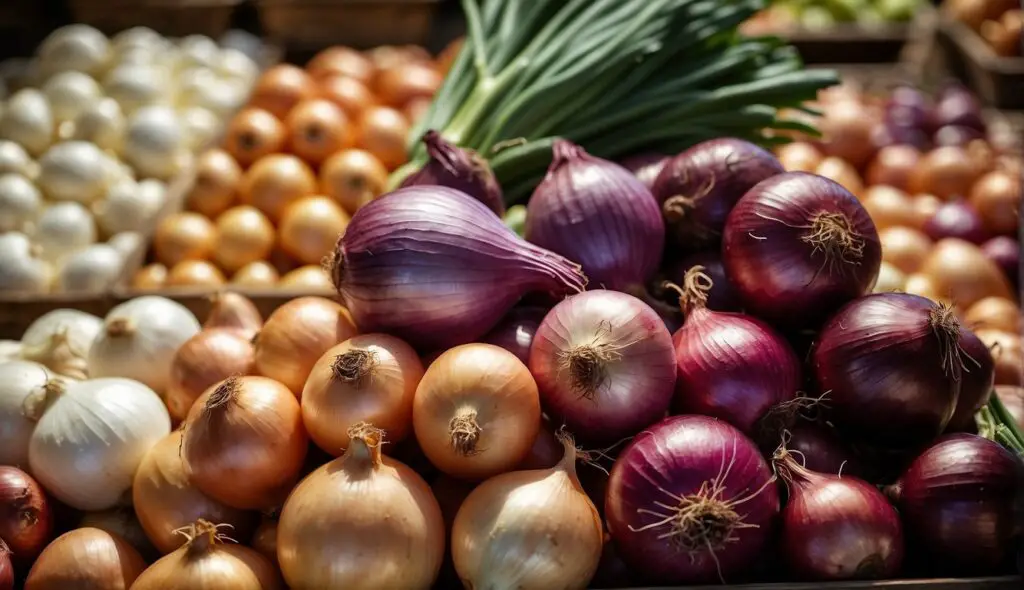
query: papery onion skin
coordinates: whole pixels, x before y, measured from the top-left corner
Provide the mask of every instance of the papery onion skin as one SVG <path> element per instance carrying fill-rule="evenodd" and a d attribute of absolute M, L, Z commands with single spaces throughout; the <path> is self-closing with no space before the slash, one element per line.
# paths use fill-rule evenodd
<path fill-rule="evenodd" d="M 882 184 L 892 186 L 901 190 L 907 190 L 910 175 L 921 156 L 921 152 L 911 145 L 899 144 L 884 147 L 878 151 L 867 170 L 865 178 L 869 184 L 874 185 Z"/>
<path fill-rule="evenodd" d="M 976 425 L 974 419 L 975 414 L 988 403 L 993 389 L 995 373 L 995 362 L 991 353 L 982 341 L 969 328 L 961 328 L 959 345 L 961 349 L 961 377 L 960 390 L 954 412 L 947 426 L 948 431 L 967 431 Z"/>
<path fill-rule="evenodd" d="M 538 329 L 531 348 L 529 368 L 537 383 L 543 405 L 556 421 L 565 424 L 570 432 L 592 444 L 609 444 L 634 434 L 663 418 L 670 405 L 676 373 L 671 336 L 658 314 L 640 300 L 628 294 L 604 290 L 593 290 L 565 299 L 550 311 Z"/>
<path fill-rule="evenodd" d="M 769 152 L 749 142 L 734 138 L 720 138 L 699 143 L 666 162 L 653 185 L 652 193 L 663 207 L 670 234 L 678 244 L 697 249 L 715 246 L 719 240 L 731 209 L 747 191 L 766 178 L 785 172 L 781 163 Z"/>
<path fill-rule="evenodd" d="M 504 215 L 505 210 L 501 188 L 485 159 L 481 157 L 474 151 L 462 149 L 448 142 L 437 131 L 431 130 L 424 135 L 423 140 L 430 159 L 420 170 L 410 175 L 402 182 L 401 186 L 433 185 L 446 186 L 460 191 L 478 200 L 500 217 Z"/>
<path fill-rule="evenodd" d="M 589 155 L 581 147 L 564 140 L 556 140 L 553 146 L 553 159 L 544 179 L 536 188 L 528 203 L 525 236 L 528 241 L 581 264 L 592 286 L 629 292 L 641 289 L 657 270 L 662 256 L 665 229 L 657 203 L 649 190 L 629 172 L 616 164 Z"/>
<path fill-rule="evenodd" d="M 386 588 L 429 589 L 438 575 L 445 549 L 445 527 L 439 506 L 426 482 L 406 465 L 382 455 L 380 433 L 367 426 L 349 433 L 352 443 L 344 455 L 317 469 L 297 485 L 284 505 L 278 525 L 278 558 L 287 584 L 296 590 L 311 590 L 325 588 Z"/>
<path fill-rule="evenodd" d="M 770 469 L 753 442 L 724 422 L 704 416 L 674 416 L 640 433 L 619 456 L 611 472 L 605 502 L 605 514 L 610 533 L 623 559 L 631 568 L 663 584 L 691 584 L 735 579 L 750 568 L 772 534 L 773 522 L 779 512 L 778 490 Z M 688 528 L 679 527 L 678 510 L 689 508 L 695 519 Z M 689 545 L 677 534 L 684 531 L 690 535 Z"/>
<path fill-rule="evenodd" d="M 815 376 L 822 391 L 828 391 L 828 405 L 834 412 L 833 419 L 840 431 L 857 439 L 894 446 L 910 446 L 927 442 L 941 433 L 953 415 L 961 385 L 960 327 L 951 309 L 916 295 L 901 293 L 871 294 L 849 303 L 830 319 L 822 329 L 812 354 Z"/>
<path fill-rule="evenodd" d="M 181 452 L 191 482 L 203 493 L 231 507 L 242 509 L 266 509 L 279 505 L 298 478 L 308 446 L 308 439 L 301 420 L 301 411 L 295 398 L 283 384 L 264 377 L 232 377 L 207 390 L 195 403 L 185 423 Z"/>
<path fill-rule="evenodd" d="M 186 538 L 175 532 L 200 518 L 231 525 L 233 538 L 244 541 L 254 529 L 257 514 L 228 507 L 204 494 L 190 482 L 182 459 L 179 454 L 183 432 L 177 430 L 164 438 L 151 448 L 140 465 L 134 477 L 132 492 L 132 502 L 140 524 L 151 542 L 161 554 L 170 553 L 185 543 Z"/>
<path fill-rule="evenodd" d="M 869 291 L 877 274 L 882 259 L 878 234 L 868 214 L 852 194 L 837 184 L 819 176 L 803 173 L 784 173 L 762 181 L 741 198 L 729 215 L 723 235 L 723 259 L 727 275 L 747 309 L 759 317 L 775 323 L 811 325 L 820 320 L 846 302 Z"/>
<path fill-rule="evenodd" d="M 193 404 L 208 388 L 233 375 L 248 375 L 254 371 L 254 356 L 252 343 L 242 333 L 226 328 L 204 329 L 184 343 L 175 354 L 171 367 L 170 378 L 164 399 L 173 420 L 180 422 L 186 418 Z"/>
<path fill-rule="evenodd" d="M 49 502 L 43 490 L 37 482 L 25 472 L 13 466 L 0 466 L 0 539 L 4 540 L 13 554 L 12 559 L 21 566 L 31 564 L 50 539 L 53 528 L 53 517 Z"/>
<path fill-rule="evenodd" d="M 210 310 L 203 325 L 203 329 L 212 329 L 223 328 L 235 330 L 251 339 L 260 329 L 263 325 L 263 317 L 252 300 L 241 294 L 229 291 L 220 291 L 212 296 Z"/>
<path fill-rule="evenodd" d="M 490 344 L 468 344 L 449 349 L 430 365 L 419 384 L 413 402 L 413 423 L 416 439 L 430 462 L 445 473 L 459 478 L 479 480 L 511 470 L 526 457 L 540 428 L 541 412 L 537 386 L 528 369 L 510 352 Z"/>
<path fill-rule="evenodd" d="M 1019 459 L 999 444 L 972 434 L 953 434 L 942 437 L 915 459 L 903 474 L 898 483 L 889 490 L 903 519 L 909 542 L 926 550 L 935 564 L 945 571 L 966 574 L 988 572 L 1002 564 L 1013 552 L 1020 535 L 1019 514 L 1016 505 L 1022 489 Z"/>
<path fill-rule="evenodd" d="M 419 349 L 446 348 L 476 340 L 490 330 L 522 296 L 538 290 L 558 296 L 581 291 L 587 282 L 578 266 L 557 255 L 521 240 L 479 201 L 448 187 L 419 186 L 399 189 L 364 206 L 356 214 L 336 247 L 332 275 L 333 281 L 356 322 L 364 332 L 375 331 L 396 335 Z"/>
<path fill-rule="evenodd" d="M 79 528 L 64 534 L 48 545 L 32 567 L 25 581 L 24 590 L 67 590 L 71 588 L 78 590 L 128 590 L 146 566 L 145 562 L 133 547 L 118 536 L 96 528 Z"/>
<path fill-rule="evenodd" d="M 481 342 L 499 346 L 511 352 L 525 364 L 529 362 L 530 349 L 537 330 L 549 310 L 543 307 L 524 306 L 514 308 L 489 332 L 481 338 Z"/>

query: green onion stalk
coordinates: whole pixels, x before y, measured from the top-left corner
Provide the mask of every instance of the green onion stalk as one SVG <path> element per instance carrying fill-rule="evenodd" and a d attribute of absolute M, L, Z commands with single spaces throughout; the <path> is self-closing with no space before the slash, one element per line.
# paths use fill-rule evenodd
<path fill-rule="evenodd" d="M 392 174 L 392 187 L 428 160 L 420 139 L 428 129 L 438 129 L 447 140 L 485 156 L 503 187 L 507 206 L 523 201 L 538 183 L 550 162 L 552 141 L 560 136 L 579 144 L 595 155 L 612 160 L 647 150 L 671 155 L 703 140 L 730 135 L 766 146 L 787 141 L 786 132 L 816 133 L 811 126 L 781 113 L 786 108 L 813 112 L 803 104 L 815 98 L 819 90 L 838 83 L 837 73 L 827 70 L 806 70 L 794 49 L 776 37 L 747 37 L 738 33 L 738 26 L 767 5 L 763 0 L 489 0 L 461 0 L 467 21 L 467 39 L 427 113 L 410 133 L 409 163 Z"/>
<path fill-rule="evenodd" d="M 993 392 L 988 403 L 976 415 L 979 435 L 999 443 L 1015 453 L 1019 456 L 1024 457 L 1024 434 L 1013 417 L 1002 403 L 997 394 Z"/>

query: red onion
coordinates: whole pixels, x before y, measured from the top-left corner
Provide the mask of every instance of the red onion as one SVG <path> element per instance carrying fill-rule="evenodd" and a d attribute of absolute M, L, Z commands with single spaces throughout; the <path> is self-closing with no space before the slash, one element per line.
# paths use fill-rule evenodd
<path fill-rule="evenodd" d="M 557 422 L 563 422 L 579 439 L 592 443 L 612 443 L 634 434 L 665 416 L 671 401 L 676 375 L 671 336 L 657 313 L 637 298 L 617 291 L 593 290 L 567 298 L 550 311 L 535 334 L 528 366 L 537 383 L 543 406 Z"/>
<path fill-rule="evenodd" d="M 964 431 L 977 426 L 974 420 L 975 413 L 988 403 L 993 389 L 995 374 L 995 362 L 989 349 L 969 328 L 961 327 L 959 344 L 961 351 L 961 378 L 960 389 L 953 415 L 948 424 L 947 431 Z"/>
<path fill-rule="evenodd" d="M 980 245 L 988 236 L 980 217 L 976 210 L 967 202 L 958 200 L 942 204 L 924 226 L 925 232 L 935 241 L 949 237 L 962 239 Z"/>
<path fill-rule="evenodd" d="M 529 201 L 525 232 L 526 240 L 580 263 L 592 286 L 638 293 L 658 269 L 664 244 L 664 227 L 658 205 L 648 189 L 630 173 L 619 165 L 590 156 L 581 147 L 564 140 L 556 140 L 553 147 L 553 159 L 544 179 L 537 187 Z"/>
<path fill-rule="evenodd" d="M 53 528 L 53 518 L 48 500 L 39 484 L 25 472 L 13 466 L 0 466 L 0 539 L 4 540 L 12 553 L 14 561 L 21 565 L 30 565 L 46 545 L 50 539 Z"/>
<path fill-rule="evenodd" d="M 941 433 L 952 416 L 960 388 L 962 358 L 959 344 L 961 329 L 952 309 L 916 295 L 901 293 L 883 293 L 866 296 L 849 303 L 826 323 L 814 348 L 812 361 L 820 390 L 828 392 L 828 405 L 834 412 L 832 417 L 838 427 L 858 440 L 895 446 L 908 446 L 929 441 Z"/>
<path fill-rule="evenodd" d="M 668 157 L 659 153 L 641 153 L 621 159 L 618 163 L 628 170 L 650 190 L 652 190 L 657 177 L 668 160 Z"/>
<path fill-rule="evenodd" d="M 430 159 L 420 170 L 407 177 L 400 187 L 427 185 L 445 186 L 461 191 L 478 200 L 500 217 L 504 215 L 505 210 L 501 188 L 487 162 L 474 151 L 462 149 L 444 140 L 436 130 L 430 130 L 424 135 L 423 140 Z"/>
<path fill-rule="evenodd" d="M 828 474 L 843 475 L 862 475 L 864 470 L 859 459 L 854 453 L 841 439 L 832 427 L 811 421 L 802 420 L 790 427 L 786 448 L 793 454 L 798 456 L 805 467 L 812 471 Z"/>
<path fill-rule="evenodd" d="M 794 399 L 801 384 L 800 361 L 785 339 L 762 321 L 744 314 L 712 311 L 706 308 L 707 291 L 711 288 L 710 279 L 699 266 L 690 270 L 685 277 L 680 299 L 687 318 L 682 328 L 672 336 L 677 374 L 673 405 L 677 413 L 707 415 L 725 420 L 759 442 L 777 446 L 782 430 L 791 424 L 787 419 L 796 417 Z"/>
<path fill-rule="evenodd" d="M 721 257 L 720 251 L 708 251 L 691 254 L 672 265 L 666 274 L 666 278 L 673 283 L 682 284 L 684 277 L 689 270 L 697 266 L 702 266 L 704 273 L 710 277 L 712 285 L 710 290 L 707 294 L 706 308 L 716 311 L 739 311 L 741 306 L 736 292 L 727 278 Z M 675 291 L 667 290 L 665 294 L 667 300 L 674 302 L 678 300 L 678 295 Z"/>
<path fill-rule="evenodd" d="M 793 172 L 774 176 L 760 183 L 745 194 L 730 214 L 723 234 L 723 259 L 727 275 L 749 312 L 774 323 L 793 325 L 812 325 L 824 318 L 844 303 L 869 291 L 876 279 L 881 262 L 881 249 L 878 234 L 868 214 L 853 195 L 837 183 L 815 174 Z"/>
<path fill-rule="evenodd" d="M 2 539 L 0 539 L 0 590 L 12 590 L 14 587 L 14 575 L 13 566 L 11 562 L 10 553 L 9 549 Z"/>
<path fill-rule="evenodd" d="M 676 156 L 666 163 L 654 184 L 653 192 L 657 200 L 662 203 L 669 233 L 680 245 L 697 249 L 717 245 L 730 211 L 747 191 L 763 180 L 784 172 L 782 164 L 769 152 L 749 142 L 733 138 L 720 138 L 699 143 Z"/>
<path fill-rule="evenodd" d="M 985 256 L 997 264 L 1002 270 L 1009 280 L 1015 284 L 1019 283 L 1020 253 L 1020 246 L 1017 240 L 1007 236 L 999 236 L 986 241 L 981 247 Z"/>
<path fill-rule="evenodd" d="M 981 107 L 974 95 L 965 87 L 959 84 L 952 84 L 942 90 L 934 108 L 934 120 L 936 128 L 948 125 L 954 125 L 972 128 L 982 132 L 986 131 L 986 125 L 981 116 Z"/>
<path fill-rule="evenodd" d="M 480 202 L 456 190 L 438 185 L 401 188 L 362 207 L 353 217 L 335 249 L 332 273 L 333 281 L 362 333 L 377 331 L 392 334 L 424 349 L 445 348 L 475 340 L 488 332 L 527 291 L 547 291 L 558 296 L 582 290 L 587 281 L 576 264 L 520 239 Z"/>
<path fill-rule="evenodd" d="M 688 584 L 735 580 L 756 564 L 756 559 L 773 533 L 773 522 L 779 511 L 778 490 L 771 470 L 754 443 L 727 423 L 706 416 L 675 416 L 658 423 L 636 436 L 618 458 L 611 472 L 606 497 L 606 521 L 621 556 L 630 568 L 664 584 Z"/>
<path fill-rule="evenodd" d="M 541 307 L 516 307 L 509 312 L 501 322 L 482 338 L 481 342 L 497 345 L 516 355 L 524 364 L 528 363 L 531 345 L 535 334 L 540 324 L 543 320 L 548 310 Z M 561 458 L 561 444 L 557 448 L 559 453 L 556 460 Z"/>
<path fill-rule="evenodd" d="M 775 454 L 774 464 L 781 479 L 787 484 L 788 500 L 781 514 L 781 552 L 791 573 L 800 579 L 821 580 L 873 579 L 889 578 L 898 573 L 903 560 L 904 544 L 901 522 L 896 511 L 877 488 L 859 478 L 819 473 L 801 466 L 790 452 L 783 449 Z"/>
<path fill-rule="evenodd" d="M 973 434 L 953 434 L 942 437 L 913 461 L 896 484 L 888 490 L 902 516 L 909 543 L 925 549 L 944 570 L 961 574 L 987 573 L 1010 557 L 1016 549 L 1015 543 L 1019 540 L 1020 528 L 1016 506 L 1023 491 L 1020 460 L 999 444 Z"/>

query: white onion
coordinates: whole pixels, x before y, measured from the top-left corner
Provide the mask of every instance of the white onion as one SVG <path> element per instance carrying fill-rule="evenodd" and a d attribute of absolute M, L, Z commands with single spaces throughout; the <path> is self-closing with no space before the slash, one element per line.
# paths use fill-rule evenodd
<path fill-rule="evenodd" d="M 33 249 L 32 241 L 25 233 L 18 231 L 9 231 L 0 233 L 0 257 L 8 255 L 28 256 Z"/>
<path fill-rule="evenodd" d="M 227 118 L 240 107 L 247 97 L 248 85 L 243 82 L 223 78 L 207 68 L 196 68 L 182 73 L 177 100 L 179 107 L 202 107 L 214 113 L 223 118 Z"/>
<path fill-rule="evenodd" d="M 14 94 L 8 101 L 0 119 L 0 138 L 16 142 L 31 154 L 37 156 L 46 150 L 55 136 L 55 123 L 51 109 L 45 96 L 41 91 L 33 88 L 25 88 Z"/>
<path fill-rule="evenodd" d="M 22 175 L 14 173 L 2 173 L 0 177 L 0 232 L 15 231 L 29 231 L 42 210 L 42 196 L 34 184 Z"/>
<path fill-rule="evenodd" d="M 68 71 L 54 75 L 44 85 L 42 90 L 49 102 L 54 118 L 58 121 L 65 121 L 72 120 L 88 107 L 100 100 L 103 95 L 102 89 L 96 81 L 89 75 L 78 71 Z"/>
<path fill-rule="evenodd" d="M 181 169 L 183 152 L 186 144 L 181 124 L 174 110 L 165 106 L 149 106 L 138 110 L 129 119 L 123 150 L 124 157 L 141 175 L 165 179 L 172 177 Z"/>
<path fill-rule="evenodd" d="M 110 44 L 105 35 L 93 27 L 82 24 L 74 24 L 57 29 L 44 39 L 37 52 L 41 70 L 45 76 L 51 76 L 57 73 L 68 71 L 76 71 L 94 75 L 101 73 L 105 68 L 111 56 Z"/>
<path fill-rule="evenodd" d="M 202 107 L 194 106 L 185 108 L 181 111 L 180 118 L 185 136 L 187 149 L 193 152 L 198 152 L 211 146 L 222 135 L 223 125 L 220 118 L 211 111 Z"/>
<path fill-rule="evenodd" d="M 7 140 L 0 140 L 0 174 L 13 173 L 19 174 L 33 180 L 37 175 L 38 171 L 38 167 L 29 155 L 21 145 L 13 141 Z"/>
<path fill-rule="evenodd" d="M 200 325 L 194 315 L 181 304 L 159 296 L 144 296 L 122 303 L 109 312 L 104 321 L 105 327 L 93 343 L 89 353 L 89 375 L 93 377 L 125 377 L 135 379 L 161 393 L 165 390 L 175 352 L 186 341 L 200 330 Z"/>
<path fill-rule="evenodd" d="M 109 245 L 100 243 L 91 245 L 64 260 L 56 279 L 55 288 L 58 292 L 99 294 L 109 289 L 120 276 L 124 263 L 123 257 L 117 249 Z"/>
<path fill-rule="evenodd" d="M 12 465 L 27 468 L 29 440 L 35 425 L 25 414 L 24 407 L 26 399 L 32 394 L 41 390 L 53 376 L 43 365 L 22 359 L 0 363 L 0 465 Z"/>
<path fill-rule="evenodd" d="M 190 35 L 181 39 L 178 44 L 179 56 L 179 67 L 186 68 L 198 65 L 206 67 L 212 67 L 216 65 L 220 50 L 216 42 L 204 35 Z"/>
<path fill-rule="evenodd" d="M 52 267 L 48 262 L 37 256 L 28 238 L 19 232 L 8 232 L 0 236 L 0 293 L 29 294 L 39 294 L 48 292 L 53 280 L 53 272 Z"/>
<path fill-rule="evenodd" d="M 39 217 L 33 237 L 34 241 L 41 249 L 42 258 L 51 262 L 57 262 L 97 241 L 97 232 L 93 216 L 82 204 L 74 202 L 61 202 L 48 206 Z"/>
<path fill-rule="evenodd" d="M 163 37 L 155 31 L 147 27 L 141 26 L 137 26 L 121 31 L 114 35 L 111 41 L 113 48 L 115 52 L 122 52 L 127 49 L 141 47 L 147 47 L 156 48 L 161 46 L 164 41 Z"/>
<path fill-rule="evenodd" d="M 140 249 L 143 247 L 143 240 L 142 235 L 136 232 L 122 232 L 112 236 L 107 240 L 107 244 L 116 249 L 126 261 Z"/>
<path fill-rule="evenodd" d="M 56 309 L 42 315 L 29 325 L 21 339 L 21 355 L 25 360 L 34 361 L 61 375 L 79 378 L 86 378 L 86 359 L 91 344 L 102 328 L 102 319 L 89 313 L 73 309 Z"/>
<path fill-rule="evenodd" d="M 14 340 L 0 340 L 0 362 L 6 362 L 21 359 L 21 342 Z"/>
<path fill-rule="evenodd" d="M 101 149 L 117 152 L 122 144 L 126 123 L 118 102 L 111 98 L 104 98 L 89 105 L 74 119 L 69 138 L 91 142 Z"/>
<path fill-rule="evenodd" d="M 247 55 L 241 50 L 229 47 L 221 48 L 215 67 L 217 71 L 223 76 L 241 82 L 249 87 L 257 78 L 259 74 L 259 69 L 256 63 Z"/>
<path fill-rule="evenodd" d="M 164 193 L 151 190 L 143 190 L 141 184 L 131 180 L 123 180 L 112 185 L 107 191 L 105 196 L 94 209 L 97 222 L 104 235 L 109 236 L 122 232 L 141 231 L 148 227 L 164 203 Z"/>
<path fill-rule="evenodd" d="M 172 77 L 166 68 L 153 64 L 125 63 L 117 66 L 111 70 L 103 80 L 103 86 L 108 96 L 119 103 L 123 113 L 129 114 L 140 108 L 165 101 L 170 95 L 170 82 Z"/>
<path fill-rule="evenodd" d="M 110 158 L 92 142 L 73 140 L 55 144 L 39 160 L 40 170 L 37 182 L 47 197 L 54 200 L 90 203 L 101 197 L 110 180 Z"/>
<path fill-rule="evenodd" d="M 170 418 L 159 396 L 145 385 L 129 379 L 108 378 L 77 382 L 52 381 L 44 400 L 29 404 L 40 417 L 30 439 L 29 448 L 29 463 L 34 477 L 53 495 L 73 508 L 92 511 L 107 509 L 116 505 L 130 488 L 136 469 L 147 451 L 158 441 L 170 432 Z"/>

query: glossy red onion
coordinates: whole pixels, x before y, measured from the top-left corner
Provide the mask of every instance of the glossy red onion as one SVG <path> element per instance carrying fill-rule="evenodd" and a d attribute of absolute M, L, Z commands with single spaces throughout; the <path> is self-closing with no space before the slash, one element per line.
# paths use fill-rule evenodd
<path fill-rule="evenodd" d="M 1020 459 L 999 444 L 973 434 L 952 434 L 941 438 L 922 453 L 910 464 L 897 483 L 888 490 L 901 514 L 910 544 L 924 549 L 932 561 L 944 571 L 957 574 L 988 573 L 1006 561 L 1016 551 L 1016 543 L 1020 540 L 1019 499 L 1023 491 Z"/>
<path fill-rule="evenodd" d="M 729 213 L 744 194 L 761 181 L 785 171 L 782 164 L 768 151 L 747 141 L 733 138 L 720 138 L 700 143 L 684 151 L 667 162 L 655 182 L 653 192 L 657 200 L 662 203 L 669 236 L 682 246 L 700 249 L 718 244 Z"/>
<path fill-rule="evenodd" d="M 997 264 L 1002 270 L 1009 280 L 1015 284 L 1019 283 L 1020 261 L 1020 245 L 1018 241 L 1008 236 L 999 236 L 986 241 L 982 244 L 981 248 L 985 256 Z"/>
<path fill-rule="evenodd" d="M 900 86 L 893 89 L 885 106 L 884 119 L 899 126 L 911 127 L 923 130 L 929 130 L 934 126 L 933 113 L 933 106 L 927 97 L 919 89 L 908 86 Z"/>
<path fill-rule="evenodd" d="M 355 214 L 335 249 L 332 273 L 334 283 L 361 332 L 387 332 L 423 349 L 444 348 L 474 341 L 490 331 L 527 291 L 543 291 L 558 296 L 581 291 L 587 282 L 578 265 L 519 238 L 479 201 L 448 187 L 420 186 L 400 189 L 367 204 Z"/>
<path fill-rule="evenodd" d="M 669 158 L 663 154 L 650 152 L 633 155 L 619 160 L 619 164 L 628 170 L 650 190 L 652 190 L 655 182 L 662 169 Z"/>
<path fill-rule="evenodd" d="M 829 425 L 805 420 L 801 420 L 790 427 L 786 447 L 792 454 L 796 455 L 806 468 L 813 471 L 828 474 L 861 476 L 864 472 L 861 461 L 853 451 L 839 436 L 835 429 Z"/>
<path fill-rule="evenodd" d="M 594 290 L 567 298 L 549 312 L 535 334 L 528 365 L 539 389 L 542 405 L 556 423 L 563 423 L 578 439 L 591 443 L 609 444 L 634 434 L 664 417 L 669 407 L 676 375 L 671 336 L 657 313 L 637 298 L 617 291 Z"/>
<path fill-rule="evenodd" d="M 967 88 L 959 84 L 951 84 L 942 90 L 933 110 L 934 123 L 937 128 L 948 125 L 954 125 L 973 128 L 981 132 L 986 131 L 986 125 L 981 115 L 980 103 Z"/>
<path fill-rule="evenodd" d="M 531 345 L 535 334 L 540 324 L 543 320 L 548 310 L 542 307 L 515 307 L 487 334 L 482 338 L 481 342 L 497 345 L 516 355 L 524 364 L 528 363 Z"/>
<path fill-rule="evenodd" d="M 954 412 L 946 429 L 952 431 L 965 431 L 975 426 L 974 414 L 987 404 L 993 390 L 995 374 L 995 362 L 991 353 L 982 341 L 969 328 L 961 327 L 959 344 L 961 351 L 961 375 L 960 389 Z"/>
<path fill-rule="evenodd" d="M 648 189 L 627 170 L 616 164 L 589 155 L 581 147 L 564 140 L 556 140 L 553 147 L 553 158 L 544 180 L 537 186 L 528 203 L 525 236 L 528 241 L 580 263 L 592 287 L 638 293 L 657 270 L 661 260 L 665 231 L 658 205 Z"/>
<path fill-rule="evenodd" d="M 754 443 L 733 427 L 722 421 L 703 416 L 676 416 L 668 418 L 639 434 L 619 456 L 611 472 L 605 502 L 607 524 L 621 556 L 630 568 L 664 584 L 693 584 L 736 580 L 751 568 L 773 534 L 773 523 L 779 512 L 778 490 L 771 470 Z"/>
<path fill-rule="evenodd" d="M 12 590 L 14 587 L 14 572 L 9 549 L 2 539 L 0 539 L 0 590 Z"/>
<path fill-rule="evenodd" d="M 977 211 L 966 201 L 957 200 L 942 204 L 924 226 L 925 233 L 935 241 L 945 238 L 959 238 L 979 245 L 986 240 L 988 234 Z"/>
<path fill-rule="evenodd" d="M 665 274 L 668 281 L 677 284 L 682 284 L 684 277 L 688 271 L 697 266 L 703 267 L 703 271 L 711 280 L 712 286 L 707 295 L 706 307 L 711 310 L 718 311 L 737 311 L 742 308 L 737 294 L 726 275 L 720 251 L 712 250 L 689 255 L 673 264 Z M 665 290 L 665 299 L 672 302 L 677 301 L 678 295 L 675 291 Z"/>
<path fill-rule="evenodd" d="M 474 151 L 460 148 L 444 140 L 436 130 L 429 130 L 422 139 L 430 159 L 420 170 L 407 177 L 400 186 L 404 187 L 426 185 L 446 186 L 463 192 L 476 199 L 485 205 L 499 217 L 504 215 L 505 210 L 501 188 L 497 181 L 486 160 Z"/>
<path fill-rule="evenodd" d="M 788 500 L 781 513 L 780 551 L 792 576 L 806 580 L 821 580 L 880 579 L 894 577 L 900 570 L 904 553 L 904 542 L 901 522 L 895 509 L 876 487 L 856 477 L 815 472 L 800 465 L 795 455 L 785 450 L 776 453 L 774 462 L 777 473 L 787 486 Z"/>
<path fill-rule="evenodd" d="M 795 327 L 816 324 L 843 304 L 869 291 L 875 281 L 881 262 L 881 248 L 877 231 L 867 212 L 850 192 L 831 180 L 813 174 L 794 172 L 777 175 L 758 184 L 744 195 L 730 214 L 723 234 L 723 259 L 727 276 L 749 312 L 771 322 Z"/>
<path fill-rule="evenodd" d="M 825 324 L 814 347 L 812 358 L 816 379 L 822 391 L 829 392 L 827 398 L 834 422 L 848 437 L 861 441 L 898 447 L 925 443 L 941 433 L 952 416 L 960 390 L 962 356 L 960 349 L 961 329 L 952 309 L 916 295 L 901 293 L 881 293 L 863 297 L 846 305 Z"/>
<path fill-rule="evenodd" d="M 785 339 L 764 322 L 744 314 L 712 311 L 706 308 L 707 291 L 711 288 L 710 280 L 698 265 L 686 274 L 681 292 L 680 303 L 686 314 L 684 325 L 672 336 L 677 374 L 673 406 L 676 413 L 707 415 L 725 420 L 758 442 L 777 446 L 781 433 L 796 415 L 795 399 L 801 383 L 800 361 Z"/>
<path fill-rule="evenodd" d="M 12 560 L 19 565 L 30 565 L 50 540 L 53 529 L 53 517 L 48 499 L 40 485 L 27 473 L 15 467 L 9 466 L 0 466 L 0 538 L 5 541 L 12 554 Z"/>

